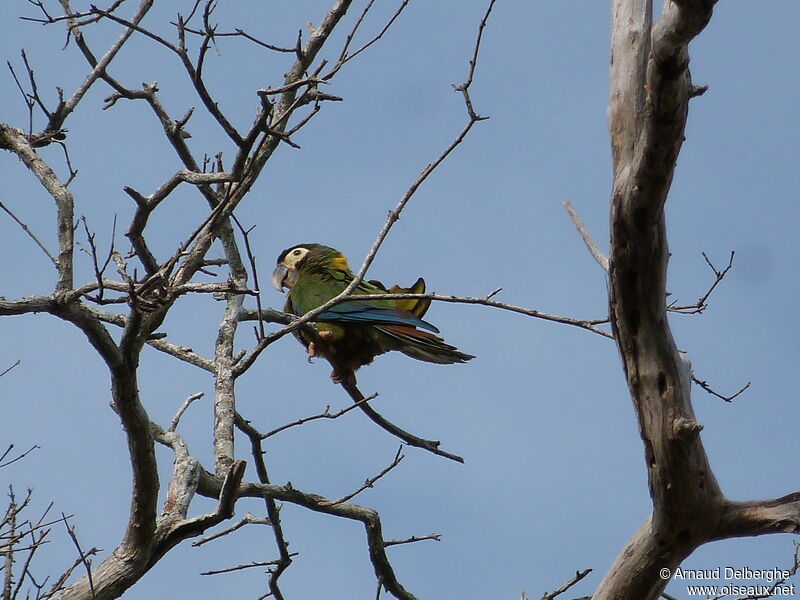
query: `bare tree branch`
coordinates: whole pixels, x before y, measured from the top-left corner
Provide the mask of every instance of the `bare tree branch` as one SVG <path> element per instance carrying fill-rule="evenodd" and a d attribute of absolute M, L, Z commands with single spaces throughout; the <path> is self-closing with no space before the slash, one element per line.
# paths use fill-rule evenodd
<path fill-rule="evenodd" d="M 53 198 L 56 204 L 57 212 L 57 226 L 59 250 L 56 266 L 59 273 L 59 277 L 55 291 L 63 293 L 69 291 L 73 285 L 73 249 L 74 245 L 73 228 L 74 201 L 72 195 L 46 162 L 40 158 L 27 138 L 21 131 L 0 122 L 0 148 L 5 147 L 14 152 Z"/>
<path fill-rule="evenodd" d="M 4 376 L 16 367 L 21 364 L 21 360 L 18 360 L 15 362 L 10 366 L 5 369 L 1 372 L 0 373 L 0 377 Z"/>
<path fill-rule="evenodd" d="M 348 51 L 351 43 L 364 19 L 374 4 L 374 0 L 370 0 L 362 12 L 351 31 L 348 35 L 339 57 L 332 70 L 322 77 L 322 80 L 328 81 L 348 62 L 366 50 L 380 40 L 383 36 L 388 31 L 410 2 L 410 0 L 403 0 L 396 10 L 378 34 L 351 54 Z"/>
<path fill-rule="evenodd" d="M 426 540 L 441 541 L 441 534 L 432 533 L 424 536 L 413 536 L 409 538 L 397 540 L 388 540 L 384 542 L 384 546 L 387 547 L 395 545 L 399 545 L 413 543 Z"/>
<path fill-rule="evenodd" d="M 691 305 L 677 306 L 673 303 L 668 306 L 668 310 L 684 314 L 695 314 L 702 313 L 708 306 L 707 301 L 711 294 L 733 266 L 734 251 L 732 251 L 727 265 L 723 270 L 718 271 L 711 262 L 705 252 L 702 255 L 704 259 L 715 275 L 715 279 L 705 293 L 697 302 Z"/>
<path fill-rule="evenodd" d="M 141 0 L 139 7 L 129 26 L 112 45 L 106 53 L 94 66 L 92 70 L 70 99 L 61 103 L 51 116 L 46 131 L 55 131 L 61 128 L 65 120 L 73 111 L 93 84 L 103 75 L 105 70 L 137 28 L 137 26 L 149 11 L 153 4 L 153 0 Z M 68 5 L 67 0 L 60 0 L 67 15 L 71 12 Z M 110 12 L 105 14 L 112 16 Z"/>
<path fill-rule="evenodd" d="M 62 519 L 67 529 L 68 534 L 74 545 L 78 553 L 79 558 L 78 559 L 83 566 L 87 574 L 88 583 L 92 598 L 96 598 L 96 596 L 92 574 L 91 563 L 88 559 L 88 554 L 83 552 L 77 537 L 74 527 L 69 525 L 66 515 L 62 512 Z"/>
<path fill-rule="evenodd" d="M 16 462 L 24 458 L 29 454 L 35 450 L 40 449 L 40 446 L 36 445 L 31 446 L 28 450 L 25 451 L 11 459 L 5 462 L 3 462 L 10 453 L 14 447 L 14 444 L 10 444 L 6 450 L 0 456 L 0 468 L 7 466 Z M 13 367 L 9 367 L 3 374 L 9 371 Z"/>
<path fill-rule="evenodd" d="M 590 253 L 595 260 L 603 269 L 607 273 L 609 268 L 608 265 L 608 260 L 600 251 L 586 229 L 582 221 L 571 203 L 567 200 L 564 205 L 573 223 Z"/>
<path fill-rule="evenodd" d="M 567 591 L 583 579 L 592 572 L 592 569 L 586 569 L 582 571 L 576 571 L 575 576 L 570 579 L 557 589 L 551 592 L 547 592 L 542 595 L 541 600 L 552 600 Z"/>
<path fill-rule="evenodd" d="M 203 397 L 204 393 L 201 392 L 193 394 L 186 398 L 186 399 L 177 412 L 170 424 L 167 430 L 171 432 L 175 431 L 183 414 L 187 410 L 191 403 Z"/>
<path fill-rule="evenodd" d="M 201 572 L 200 574 L 206 576 L 233 572 L 255 567 L 272 566 L 276 565 L 280 562 L 277 559 L 272 561 L 254 561 L 250 563 L 235 566 L 222 569 Z"/>
<path fill-rule="evenodd" d="M 246 525 L 253 524 L 266 525 L 270 525 L 272 524 L 269 519 L 255 517 L 248 512 L 239 522 L 219 532 L 192 542 L 192 546 L 197 547 L 229 534 L 232 533 Z"/>
<path fill-rule="evenodd" d="M 653 512 L 618 557 L 596 591 L 593 599 L 629 598 L 656 599 L 667 584 L 659 575 L 660 568 L 673 569 L 699 545 L 713 538 L 723 498 L 699 436 L 702 427 L 696 422 L 690 399 L 690 369 L 677 350 L 666 316 L 666 268 L 668 259 L 664 207 L 682 142 L 692 87 L 688 67 L 688 43 L 710 19 L 714 1 L 667 2 L 663 16 L 653 25 L 651 0 L 613 0 L 612 59 L 609 116 L 614 165 L 611 217 L 610 296 L 611 321 L 643 439 Z"/>
<path fill-rule="evenodd" d="M 475 114 L 469 94 L 469 89 L 473 82 L 482 35 L 495 1 L 491 0 L 484 16 L 480 23 L 467 78 L 465 82 L 458 86 L 454 86 L 454 89 L 462 93 L 469 118 L 468 122 L 447 148 L 431 163 L 424 168 L 395 207 L 390 211 L 387 219 L 354 278 L 340 296 L 345 297 L 352 293 L 361 282 L 386 237 L 408 202 L 424 182 L 433 172 L 465 138 L 475 124 L 487 118 Z"/>
<path fill-rule="evenodd" d="M 578 319 L 545 313 L 535 309 L 530 309 L 497 301 L 490 298 L 500 292 L 500 288 L 483 297 L 450 296 L 433 293 L 419 294 L 360 294 L 356 297 L 361 300 L 404 299 L 417 298 L 449 303 L 481 305 L 509 311 L 540 319 L 581 328 L 611 339 L 611 334 L 597 327 L 597 325 L 608 323 L 608 318 L 591 320 Z M 349 296 L 339 301 L 353 300 L 354 296 Z"/>
<path fill-rule="evenodd" d="M 283 595 L 280 586 L 280 578 L 285 571 L 292 564 L 292 556 L 288 550 L 288 544 L 284 535 L 280 509 L 274 497 L 264 497 L 264 501 L 279 556 L 277 563 L 271 571 L 268 581 L 269 593 L 278 600 L 283 600 Z M 251 452 L 259 482 L 264 485 L 271 485 L 265 461 L 262 446 L 263 435 L 246 420 L 237 414 L 235 423 L 237 428 L 247 436 L 251 444 Z"/>
<path fill-rule="evenodd" d="M 0 201 L 0 208 L 10 216 L 36 244 L 45 254 L 57 269 L 58 267 L 58 262 L 27 225 L 18 218 Z"/>
<path fill-rule="evenodd" d="M 411 600 L 416 597 L 406 590 L 399 582 L 385 552 L 381 521 L 377 512 L 372 509 L 349 503 L 334 504 L 324 497 L 299 491 L 289 486 L 278 486 L 270 484 L 243 483 L 239 491 L 239 497 L 253 497 L 277 500 L 303 506 L 311 510 L 361 522 L 365 527 L 370 558 L 377 578 L 392 595 L 401 600 Z M 201 494 L 214 496 L 219 490 L 219 479 L 205 473 L 201 478 L 198 490 Z M 257 439 L 257 434 L 250 439 Z"/>
<path fill-rule="evenodd" d="M 748 382 L 736 392 L 734 394 L 727 396 L 721 394 L 717 392 L 705 381 L 699 379 L 692 374 L 692 381 L 702 388 L 706 392 L 721 399 L 726 402 L 731 402 L 749 388 L 752 382 Z"/>
<path fill-rule="evenodd" d="M 266 439 L 290 428 L 302 425 L 313 420 L 324 419 L 336 419 L 360 406 L 360 404 L 368 402 L 379 395 L 375 393 L 360 401 L 349 406 L 334 413 L 330 413 L 330 405 L 326 406 L 324 412 L 314 415 L 298 419 L 294 421 L 275 428 L 263 434 L 261 439 Z"/>
<path fill-rule="evenodd" d="M 354 403 L 377 425 L 389 433 L 397 437 L 409 445 L 421 448 L 435 454 L 463 464 L 464 460 L 461 456 L 444 451 L 440 449 L 441 442 L 422 438 L 408 432 L 387 420 L 371 407 L 361 392 L 356 385 L 346 381 L 342 381 L 340 385 L 350 396 Z M 332 363 L 335 369 L 336 365 Z"/>
<path fill-rule="evenodd" d="M 392 462 L 378 474 L 367 479 L 360 487 L 337 500 L 331 501 L 331 504 L 339 504 L 350 501 L 350 500 L 363 491 L 374 486 L 374 484 L 392 470 L 398 466 L 404 457 L 402 454 L 402 445 L 398 450 Z"/>

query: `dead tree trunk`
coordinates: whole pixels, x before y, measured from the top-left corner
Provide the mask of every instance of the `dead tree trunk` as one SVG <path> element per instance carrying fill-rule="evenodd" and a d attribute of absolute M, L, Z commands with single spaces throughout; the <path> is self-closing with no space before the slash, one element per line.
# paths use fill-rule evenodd
<path fill-rule="evenodd" d="M 733 503 L 726 500 L 713 474 L 699 434 L 703 427 L 696 422 L 690 399 L 691 367 L 676 348 L 666 316 L 666 277 L 668 257 L 664 207 L 684 135 L 689 101 L 697 93 L 690 78 L 688 44 L 708 24 L 716 0 L 667 0 L 662 15 L 653 23 L 652 0 L 613 0 L 611 83 L 609 117 L 614 166 L 614 177 L 611 205 L 610 312 L 612 325 L 643 440 L 653 512 L 622 551 L 594 594 L 593 599 L 658 599 L 675 568 L 698 547 L 710 540 L 783 531 L 798 532 L 798 494 L 772 501 Z"/>

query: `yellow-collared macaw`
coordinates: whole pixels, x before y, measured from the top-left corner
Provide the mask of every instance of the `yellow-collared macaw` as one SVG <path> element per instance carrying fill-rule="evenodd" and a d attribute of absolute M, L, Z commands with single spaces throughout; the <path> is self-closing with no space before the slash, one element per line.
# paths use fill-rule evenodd
<path fill-rule="evenodd" d="M 463 363 L 475 357 L 459 351 L 434 334 L 440 332 L 436 327 L 422 319 L 430 304 L 430 299 L 349 300 L 333 306 L 316 317 L 313 325 L 321 343 L 312 339 L 300 329 L 294 334 L 306 347 L 310 358 L 321 355 L 326 356 L 337 366 L 331 376 L 336 384 L 345 381 L 355 384 L 355 371 L 362 366 L 371 363 L 376 356 L 392 350 L 397 350 L 417 360 L 441 364 Z M 333 248 L 314 243 L 295 245 L 280 254 L 271 280 L 278 291 L 288 288 L 287 301 L 284 308 L 286 312 L 300 316 L 322 305 L 342 292 L 354 278 L 345 256 Z M 387 293 L 386 287 L 378 281 L 362 281 L 351 294 L 356 295 Z M 425 281 L 420 277 L 410 288 L 390 287 L 389 293 L 425 293 Z"/>

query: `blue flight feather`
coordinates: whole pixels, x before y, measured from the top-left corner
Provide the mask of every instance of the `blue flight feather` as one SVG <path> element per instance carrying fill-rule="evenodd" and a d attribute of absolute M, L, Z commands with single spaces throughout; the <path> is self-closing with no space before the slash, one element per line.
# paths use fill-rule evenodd
<path fill-rule="evenodd" d="M 315 320 L 333 322 L 338 321 L 371 324 L 379 323 L 405 325 L 423 328 L 435 333 L 439 333 L 439 329 L 433 325 L 405 311 L 399 311 L 395 309 L 377 307 L 357 302 L 346 302 L 335 306 L 319 315 Z"/>

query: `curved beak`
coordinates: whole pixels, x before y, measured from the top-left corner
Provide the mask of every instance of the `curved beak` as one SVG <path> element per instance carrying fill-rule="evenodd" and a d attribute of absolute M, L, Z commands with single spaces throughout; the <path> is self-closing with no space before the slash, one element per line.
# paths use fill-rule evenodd
<path fill-rule="evenodd" d="M 290 289 L 295 285 L 299 277 L 299 273 L 298 270 L 288 267 L 280 262 L 276 267 L 272 275 L 272 283 L 276 290 L 283 292 L 283 288 Z"/>
<path fill-rule="evenodd" d="M 284 287 L 290 287 L 287 283 L 289 273 L 289 269 L 283 264 L 278 264 L 272 274 L 272 282 L 275 289 L 280 292 L 283 292 Z"/>

